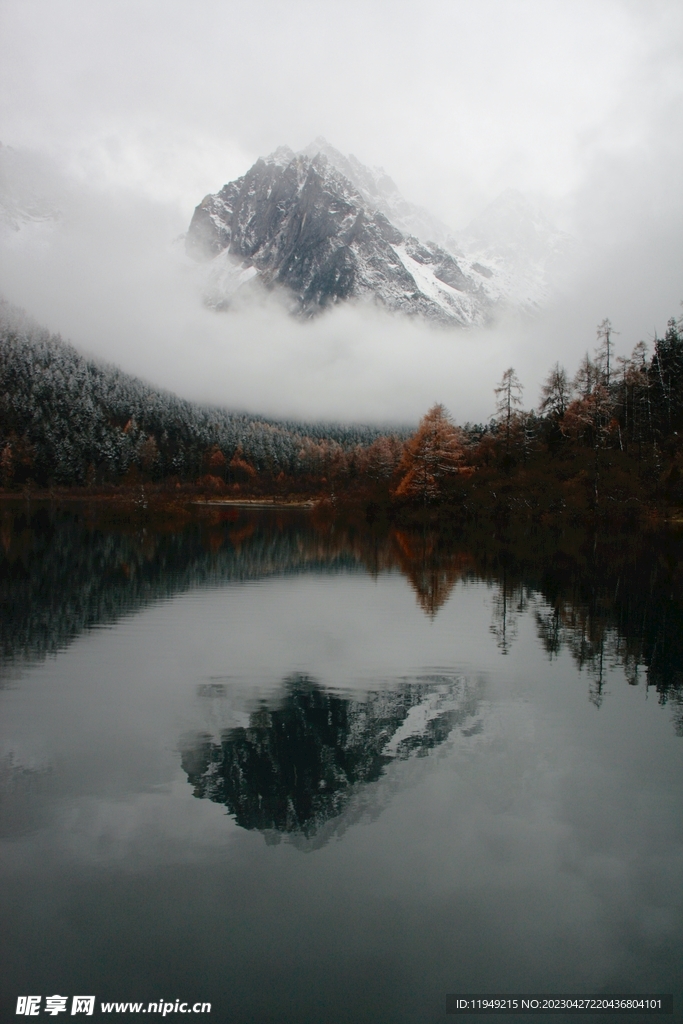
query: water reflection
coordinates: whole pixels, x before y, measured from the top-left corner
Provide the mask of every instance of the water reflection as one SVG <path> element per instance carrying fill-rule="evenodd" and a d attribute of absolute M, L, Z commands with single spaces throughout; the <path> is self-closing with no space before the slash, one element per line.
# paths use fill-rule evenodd
<path fill-rule="evenodd" d="M 355 803 L 357 811 L 363 803 L 361 787 L 378 780 L 393 761 L 423 756 L 446 740 L 457 726 L 470 735 L 479 730 L 477 688 L 462 678 L 426 677 L 358 697 L 326 691 L 311 678 L 298 674 L 284 681 L 283 696 L 275 702 L 263 702 L 250 716 L 248 725 L 226 731 L 217 743 L 207 734 L 186 739 L 181 762 L 196 796 L 224 804 L 240 826 L 265 832 L 267 840 L 277 842 L 283 836 L 311 838 Z"/>
<path fill-rule="evenodd" d="M 394 529 L 383 532 L 318 523 L 309 515 L 214 509 L 195 522 L 161 529 L 150 523 L 105 524 L 92 507 L 73 512 L 24 505 L 2 511 L 0 535 L 0 674 L 18 659 L 40 659 L 63 648 L 86 629 L 115 621 L 154 602 L 194 588 L 260 579 L 277 574 L 398 571 L 407 579 L 423 612 L 435 619 L 459 582 L 483 581 L 491 587 L 491 635 L 503 656 L 513 650 L 521 618 L 532 614 L 538 638 L 550 659 L 567 651 L 588 680 L 588 697 L 598 708 L 605 699 L 605 675 L 609 666 L 622 666 L 629 682 L 655 688 L 662 702 L 672 702 L 678 729 L 683 728 L 683 542 L 680 531 L 622 534 L 568 530 L 560 534 L 524 526 L 497 529 L 474 526 L 456 536 Z"/>
<path fill-rule="evenodd" d="M 433 618 L 448 599 L 457 581 L 474 571 L 474 562 L 468 551 L 439 543 L 438 533 L 424 532 L 411 534 L 406 531 L 393 530 L 392 537 L 396 560 L 401 570 L 408 579 L 416 595 L 418 603 L 424 612 Z"/>
<path fill-rule="evenodd" d="M 681 976 L 682 903 L 681 745 L 669 723 L 681 691 L 681 542 L 673 533 L 622 535 L 473 528 L 463 535 L 342 527 L 302 516 L 218 511 L 170 529 L 146 521 L 112 524 L 85 508 L 72 514 L 23 506 L 2 521 L 0 557 L 0 671 L 15 677 L 0 694 L 0 918 L 4 929 L 7 1020 L 20 993 L 92 992 L 111 1000 L 208 999 L 220 1021 L 432 1022 L 442 1020 L 445 991 L 671 991 Z"/>

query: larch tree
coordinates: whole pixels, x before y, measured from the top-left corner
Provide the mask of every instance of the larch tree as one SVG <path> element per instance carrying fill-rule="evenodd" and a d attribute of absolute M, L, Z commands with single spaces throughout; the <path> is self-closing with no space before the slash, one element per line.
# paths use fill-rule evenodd
<path fill-rule="evenodd" d="M 539 404 L 539 411 L 557 420 L 562 419 L 572 398 L 572 389 L 565 369 L 557 361 L 550 371 L 541 390 L 541 400 Z"/>
<path fill-rule="evenodd" d="M 498 418 L 505 428 L 506 452 L 509 452 L 511 431 L 518 407 L 522 405 L 522 397 L 523 387 L 516 374 L 514 368 L 510 367 L 504 373 L 500 383 L 494 390 L 497 397 L 497 412 Z"/>
<path fill-rule="evenodd" d="M 613 328 L 610 319 L 606 318 L 597 326 L 597 338 L 599 343 L 596 353 L 596 364 L 602 372 L 604 384 L 609 389 L 611 381 L 611 372 L 613 360 L 613 351 L 614 345 L 612 339 L 612 335 L 616 333 Z"/>
<path fill-rule="evenodd" d="M 379 438 L 370 445 L 363 448 L 359 448 L 357 458 L 360 472 L 376 482 L 389 479 L 399 463 L 402 455 L 403 445 L 396 436 L 387 435 Z"/>
<path fill-rule="evenodd" d="M 587 352 L 581 361 L 573 382 L 574 388 L 578 391 L 581 398 L 587 399 L 600 379 L 600 372 L 595 363 L 591 360 Z"/>
<path fill-rule="evenodd" d="M 217 476 L 223 480 L 225 477 L 227 464 L 227 460 L 219 445 L 214 445 L 209 451 L 205 457 L 206 464 L 209 474 Z"/>
<path fill-rule="evenodd" d="M 595 507 L 599 503 L 600 451 L 605 448 L 615 427 L 618 432 L 618 423 L 613 417 L 613 403 L 607 387 L 599 382 L 587 397 L 575 399 L 568 408 L 561 427 L 563 433 L 577 440 L 582 440 L 593 448 L 594 454 L 593 488 Z"/>
<path fill-rule="evenodd" d="M 437 404 L 422 418 L 417 431 L 406 444 L 398 469 L 401 474 L 401 480 L 395 492 L 397 496 L 420 497 L 425 502 L 438 496 L 441 492 L 444 481 L 458 473 L 464 462 L 465 454 L 461 433 L 454 425 L 443 405 Z"/>

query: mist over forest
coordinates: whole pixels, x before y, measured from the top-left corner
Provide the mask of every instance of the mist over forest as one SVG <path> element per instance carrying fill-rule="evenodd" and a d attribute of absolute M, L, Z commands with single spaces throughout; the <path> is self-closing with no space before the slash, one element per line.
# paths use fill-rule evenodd
<path fill-rule="evenodd" d="M 486 421 L 496 409 L 492 387 L 507 366 L 515 366 L 529 407 L 536 404 L 546 368 L 560 361 L 572 377 L 586 352 L 594 351 L 596 326 L 607 316 L 615 327 L 616 354 L 627 356 L 641 339 L 651 346 L 682 298 L 680 243 L 683 207 L 678 181 L 681 141 L 671 126 L 680 119 L 682 90 L 677 42 L 683 30 L 678 4 L 545 5 L 531 2 L 511 13 L 503 4 L 434 6 L 441 41 L 417 32 L 405 6 L 399 4 L 389 24 L 351 4 L 338 31 L 353 47 L 358 75 L 351 87 L 342 48 L 314 45 L 329 36 L 325 13 L 304 2 L 298 19 L 289 20 L 271 3 L 236 8 L 245 39 L 257 34 L 262 43 L 249 68 L 238 55 L 227 68 L 216 42 L 229 27 L 221 6 L 211 2 L 188 18 L 182 4 L 112 7 L 95 12 L 76 0 L 31 16 L 32 5 L 9 3 L 2 8 L 4 52 L 0 82 L 13 104 L 2 107 L 3 189 L 11 176 L 30 215 L 18 223 L 9 200 L 0 237 L 0 293 L 82 351 L 190 400 L 269 417 L 380 423 L 415 423 L 434 402 L 443 402 L 458 422 Z M 298 150 L 320 134 L 369 166 L 382 165 L 406 198 L 425 207 L 457 232 L 507 188 L 517 189 L 578 242 L 577 258 L 551 299 L 532 316 L 501 315 L 488 327 L 442 331 L 420 321 L 393 316 L 369 304 L 343 304 L 308 323 L 294 322 L 277 293 L 219 316 L 200 301 L 206 271 L 185 256 L 182 241 L 197 203 L 284 143 Z M 291 67 L 284 57 L 295 36 L 313 61 L 308 70 Z M 398 54 L 408 62 L 410 76 L 394 74 Z M 386 40 L 386 47 L 368 46 L 374 27 Z M 258 28 L 264 18 L 273 28 L 267 40 Z M 431 103 L 431 87 L 439 81 L 438 100 Z"/>
<path fill-rule="evenodd" d="M 326 60 L 318 94 L 293 117 L 290 106 L 262 101 L 284 70 L 282 51 L 266 44 L 249 76 L 262 84 L 252 92 L 207 89 L 208 75 L 234 84 L 242 57 L 227 69 L 204 29 L 225 24 L 225 15 L 212 2 L 188 22 L 181 4 L 164 8 L 164 47 L 155 43 L 153 10 L 93 14 L 78 0 L 68 0 L 63 9 L 81 19 L 34 23 L 20 4 L 5 5 L 6 85 L 24 60 L 29 87 L 6 112 L 0 153 L 0 293 L 3 305 L 3 480 L 12 486 L 122 483 L 134 472 L 149 480 L 213 478 L 223 485 L 308 476 L 329 487 L 367 475 L 400 492 L 411 472 L 406 439 L 429 410 L 444 410 L 428 422 L 444 428 L 449 473 L 528 466 L 560 449 L 574 460 L 572 474 L 598 480 L 598 468 L 583 465 L 592 450 L 617 452 L 616 461 L 637 457 L 637 477 L 663 487 L 678 467 L 682 200 L 677 175 L 680 141 L 668 128 L 680 108 L 683 90 L 674 41 L 683 31 L 680 10 L 665 2 L 646 9 L 616 1 L 601 8 L 527 4 L 512 25 L 505 5 L 437 7 L 457 36 L 460 63 L 435 40 L 427 46 L 400 4 L 390 30 L 397 51 L 410 56 L 414 79 L 434 82 L 434 67 L 461 99 L 457 105 L 439 103 L 438 131 L 431 104 L 410 101 L 405 82 L 392 77 L 392 95 L 358 81 L 340 106 L 336 91 L 347 67 L 336 56 Z M 295 35 L 312 42 L 327 31 L 325 19 L 308 4 Z M 107 55 L 93 68 L 106 40 L 116 39 L 136 70 L 129 81 Z M 307 96 L 306 75 L 288 67 L 286 93 Z M 490 75 L 473 96 L 469 80 L 485 56 Z M 391 57 L 381 47 L 371 58 L 377 75 L 389 73 Z M 506 24 L 521 48 L 512 55 L 498 47 Z M 217 286 L 243 277 L 253 283 L 215 297 Z M 362 11 L 352 3 L 339 31 L 351 31 Z M 501 412 L 501 387 L 514 380 L 514 403 Z M 265 0 L 286 40 L 295 29 Z M 241 6 L 245 28 L 257 26 L 256 12 Z M 560 401 L 548 398 L 551 379 L 562 382 Z M 176 45 L 187 59 L 181 68 L 168 58 Z"/>

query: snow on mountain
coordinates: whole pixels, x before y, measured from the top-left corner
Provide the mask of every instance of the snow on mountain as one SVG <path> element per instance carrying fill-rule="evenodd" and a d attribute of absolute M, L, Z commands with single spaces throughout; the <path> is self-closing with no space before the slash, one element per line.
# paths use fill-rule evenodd
<path fill-rule="evenodd" d="M 531 311 L 549 299 L 569 261 L 576 250 L 576 240 L 570 235 L 556 228 L 535 205 L 515 189 L 507 189 L 456 236 L 458 244 L 473 258 L 495 271 L 490 284 L 491 294 Z"/>
<path fill-rule="evenodd" d="M 205 297 L 209 305 L 224 309 L 248 288 L 281 286 L 295 313 L 308 317 L 333 304 L 350 299 L 374 301 L 393 311 L 422 316 L 441 324 L 463 326 L 487 324 L 503 308 L 533 313 L 552 293 L 556 276 L 573 247 L 573 238 L 555 228 L 526 198 L 511 189 L 501 195 L 458 236 L 425 210 L 406 201 L 383 168 L 367 168 L 353 156 L 346 157 L 320 137 L 297 154 L 284 145 L 213 195 L 208 195 L 196 209 L 186 239 L 186 252 L 199 261 L 210 260 Z"/>
<path fill-rule="evenodd" d="M 318 137 L 300 153 L 313 159 L 320 152 L 326 156 L 329 162 L 355 186 L 368 206 L 384 214 L 390 222 L 404 234 L 414 236 L 426 243 L 431 241 L 452 251 L 454 242 L 452 229 L 424 208 L 411 203 L 404 198 L 391 178 L 382 167 L 367 168 L 353 155 L 345 156 L 322 137 Z"/>
<path fill-rule="evenodd" d="M 224 186 L 219 193 L 207 196 L 196 209 L 186 239 L 186 251 L 197 260 L 212 260 L 207 289 L 207 302 L 219 308 L 231 303 L 245 276 L 270 288 L 281 285 L 301 316 L 309 316 L 337 302 L 352 299 L 373 300 L 393 311 L 422 316 L 442 324 L 485 324 L 491 316 L 491 304 L 485 287 L 486 275 L 460 265 L 452 254 L 436 245 L 402 234 L 381 211 L 368 204 L 359 190 L 320 152 L 312 158 L 303 154 L 294 155 L 283 147 L 266 160 L 260 159 L 244 176 Z"/>
<path fill-rule="evenodd" d="M 461 232 L 457 232 L 426 210 L 407 201 L 382 167 L 367 168 L 351 154 L 348 159 L 321 136 L 300 152 L 309 157 L 323 152 L 330 162 L 354 184 L 368 204 L 384 213 L 393 225 L 405 234 L 413 235 L 425 242 L 433 241 L 454 255 L 464 270 L 483 274 L 487 280 L 486 291 L 494 302 L 520 308 L 530 313 L 549 299 L 569 260 L 576 250 L 576 240 L 570 235 L 557 229 L 533 203 L 517 190 L 507 189 L 491 203 Z"/>
<path fill-rule="evenodd" d="M 532 314 L 550 299 L 578 245 L 573 238 L 555 227 L 526 197 L 508 189 L 458 234 L 423 208 L 407 202 L 383 168 L 364 166 L 354 155 L 346 156 L 321 137 L 298 153 L 285 146 L 255 164 L 246 174 L 205 198 L 195 211 L 185 243 L 186 253 L 205 264 L 204 297 L 209 306 L 222 309 L 264 290 L 278 289 L 292 313 L 308 317 L 329 306 L 347 300 L 373 301 L 393 311 L 423 317 L 445 325 L 465 326 L 489 324 L 503 309 Z M 45 155 L 0 145 L 0 231 L 5 246 L 49 245 L 56 225 L 80 202 L 80 189 Z"/>
<path fill-rule="evenodd" d="M 0 143 L 0 229 L 18 232 L 37 224 L 44 225 L 55 221 L 60 217 L 63 186 L 57 175 L 50 174 L 43 159 L 37 154 L 16 150 Z"/>
<path fill-rule="evenodd" d="M 406 200 L 382 167 L 368 168 L 351 155 L 347 158 L 322 137 L 318 138 L 301 152 L 311 157 L 320 152 L 357 187 L 368 205 L 382 212 L 404 234 L 414 236 L 424 242 L 435 242 L 453 255 L 464 272 L 485 278 L 482 285 L 489 299 L 498 307 L 516 308 L 531 314 L 549 300 L 561 281 L 578 249 L 577 239 L 554 226 L 535 204 L 517 190 L 507 189 L 483 210 L 463 231 L 457 232 L 427 210 Z M 293 156 L 292 150 L 282 149 Z"/>

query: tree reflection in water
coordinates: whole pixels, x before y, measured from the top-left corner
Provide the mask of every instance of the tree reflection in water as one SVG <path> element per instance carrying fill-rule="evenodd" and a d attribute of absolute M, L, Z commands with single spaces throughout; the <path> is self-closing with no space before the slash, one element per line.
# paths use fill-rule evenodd
<path fill-rule="evenodd" d="M 621 666 L 629 683 L 655 687 L 661 703 L 672 702 L 677 728 L 683 728 L 683 535 L 673 530 L 615 534 L 607 527 L 590 531 L 568 526 L 557 532 L 525 524 L 505 527 L 476 523 L 451 536 L 431 530 L 375 530 L 317 522 L 309 515 L 216 508 L 194 523 L 162 530 L 134 516 L 128 524 L 107 525 L 90 506 L 73 513 L 23 502 L 13 508 L 7 503 L 0 513 L 0 679 L 14 660 L 37 660 L 68 645 L 85 630 L 143 608 L 157 600 L 200 587 L 233 581 L 262 579 L 277 573 L 358 572 L 374 574 L 397 569 L 408 579 L 422 612 L 436 618 L 458 583 L 484 582 L 492 589 L 492 636 L 503 655 L 512 649 L 521 615 L 533 614 L 538 638 L 551 659 L 566 651 L 588 678 L 588 696 L 597 707 L 605 698 L 605 677 L 611 665 Z"/>

